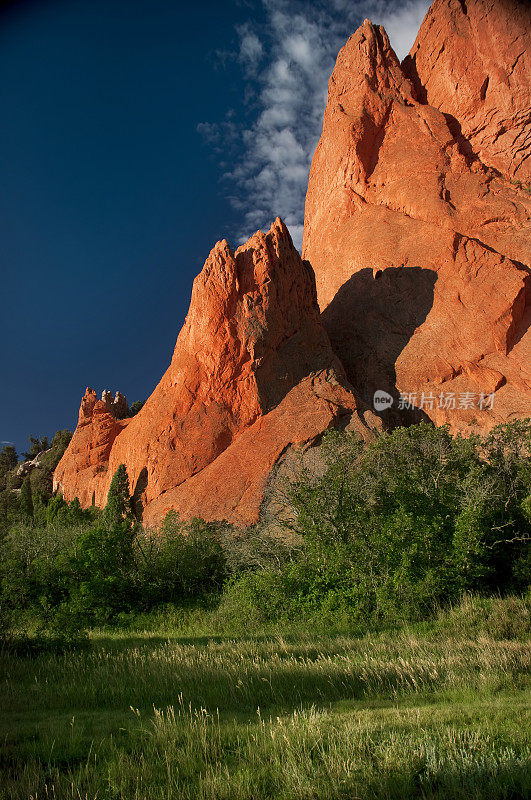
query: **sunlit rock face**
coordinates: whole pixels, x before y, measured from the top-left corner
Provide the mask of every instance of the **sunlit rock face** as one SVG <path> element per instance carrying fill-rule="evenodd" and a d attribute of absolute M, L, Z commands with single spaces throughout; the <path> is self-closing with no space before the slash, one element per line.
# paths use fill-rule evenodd
<path fill-rule="evenodd" d="M 506 163 L 495 160 L 495 127 L 470 141 L 465 135 L 478 109 L 465 116 L 467 93 L 457 91 L 458 103 L 445 97 L 441 87 L 451 85 L 446 78 L 437 83 L 440 58 L 442 74 L 447 75 L 443 55 L 458 47 L 462 29 L 467 31 L 467 63 L 476 64 L 476 51 L 489 51 L 491 38 L 501 50 L 518 14 L 529 13 L 518 4 L 502 3 L 488 24 L 481 17 L 485 2 L 435 2 L 423 24 L 409 58 L 401 66 L 383 29 L 366 20 L 341 51 L 330 81 L 322 134 L 313 159 L 306 201 L 303 255 L 314 268 L 323 323 L 351 381 L 369 403 L 376 390 L 385 390 L 395 398 L 394 409 L 409 404 L 438 424 L 449 423 L 453 430 L 466 430 L 475 419 L 484 430 L 503 420 L 531 414 L 530 253 L 530 198 L 526 188 L 513 184 L 511 175 L 526 173 L 530 138 L 522 138 L 520 152 L 506 153 Z M 501 60 L 491 86 L 511 95 L 508 60 Z M 529 91 L 529 74 L 519 74 L 524 87 L 515 92 L 515 104 L 520 110 L 509 118 L 525 123 L 520 107 Z M 521 51 L 531 29 L 528 25 L 519 31 Z M 455 71 L 466 62 L 447 56 Z"/>
<path fill-rule="evenodd" d="M 435 0 L 422 25 L 404 68 L 416 87 L 422 100 L 456 119 L 472 151 L 487 165 L 496 169 L 506 176 L 525 182 L 531 181 L 531 161 L 529 157 L 531 138 L 531 52 L 530 48 L 531 4 L 525 0 L 474 0 L 467 2 L 456 0 Z"/>
<path fill-rule="evenodd" d="M 86 507 L 99 500 L 106 490 L 108 461 L 114 441 L 130 421 L 126 419 L 117 419 L 113 411 L 113 404 L 104 392 L 100 401 L 93 389 L 87 387 L 81 402 L 76 430 L 54 473 L 53 482 L 54 491 L 61 491 L 68 501 L 77 496 L 82 506 Z"/>
<path fill-rule="evenodd" d="M 281 219 L 276 220 L 267 234 L 259 232 L 233 253 L 225 239 L 215 245 L 194 284 L 189 312 L 177 340 L 171 364 L 140 412 L 128 421 L 116 421 L 108 405 L 91 393 L 83 397 L 79 426 L 55 474 L 55 484 L 69 500 L 77 496 L 83 504 L 104 505 L 113 474 L 121 463 L 125 464 L 136 499 L 144 506 L 144 521 L 156 523 L 172 508 L 186 518 L 226 519 L 239 524 L 255 523 L 271 469 L 290 449 L 310 446 L 329 426 L 351 426 L 367 436 L 370 430 L 358 413 L 358 404 L 342 367 L 334 355 L 320 319 L 313 270 L 299 256 Z"/>
<path fill-rule="evenodd" d="M 142 508 L 146 524 L 156 524 L 169 511 L 242 525 L 256 523 L 276 474 L 287 474 L 298 455 L 316 453 L 323 432 L 333 427 L 354 430 L 367 439 L 382 422 L 372 411 L 375 392 L 393 405 L 377 409 L 389 425 L 426 417 L 455 431 L 490 428 L 498 422 L 531 414 L 530 254 L 529 137 L 529 8 L 519 2 L 436 0 L 422 25 L 409 57 L 400 64 L 383 29 L 365 21 L 340 52 L 330 82 L 322 134 L 314 156 L 307 193 L 302 261 L 280 219 L 233 252 L 226 240 L 216 243 L 194 283 L 188 316 L 177 340 L 171 364 L 139 413 L 130 420 L 125 398 L 105 392 L 101 401 L 89 388 L 82 401 L 77 429 L 54 475 L 54 485 L 69 500 L 78 497 L 82 505 L 104 505 L 113 474 L 121 463 L 126 465 L 137 510 Z"/>

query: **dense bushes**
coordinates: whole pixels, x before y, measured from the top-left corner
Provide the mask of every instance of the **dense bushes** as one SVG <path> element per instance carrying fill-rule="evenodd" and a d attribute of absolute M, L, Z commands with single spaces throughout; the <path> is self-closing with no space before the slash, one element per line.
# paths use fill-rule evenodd
<path fill-rule="evenodd" d="M 4 621 L 21 625 L 26 617 L 41 630 L 56 633 L 71 633 L 85 627 L 110 623 L 130 613 L 148 610 L 157 604 L 189 602 L 220 590 L 225 576 L 225 559 L 216 526 L 195 520 L 184 526 L 175 514 L 170 514 L 158 533 L 144 531 L 132 516 L 127 475 L 122 464 L 112 482 L 106 507 L 102 513 L 94 509 L 82 510 L 77 499 L 68 505 L 59 495 L 30 515 L 28 507 L 31 493 L 26 497 L 20 494 L 16 511 L 12 512 L 11 526 L 0 543 L 1 607 Z"/>
<path fill-rule="evenodd" d="M 491 592 L 524 591 L 529 582 L 529 550 L 531 513 L 530 425 L 521 421 L 498 427 L 486 439 L 451 437 L 446 429 L 423 424 L 381 436 L 366 449 L 353 434 L 330 433 L 323 443 L 324 473 L 319 477 L 305 473 L 292 489 L 294 528 L 302 540 L 302 548 L 281 568 L 246 574 L 230 584 L 222 603 L 227 615 L 246 623 L 266 624 L 282 618 L 308 617 L 321 624 L 378 624 L 425 617 L 437 607 L 467 591 Z"/>
<path fill-rule="evenodd" d="M 221 628 L 247 630 L 288 620 L 335 628 L 364 627 L 424 618 L 468 591 L 482 594 L 524 592 L 529 583 L 531 512 L 530 424 L 518 422 L 496 428 L 488 437 L 451 437 L 446 429 L 423 424 L 380 436 L 366 447 L 353 434 L 330 432 L 321 446 L 322 468 L 318 474 L 303 472 L 289 490 L 293 510 L 291 527 L 275 537 L 257 529 L 235 532 L 230 526 L 195 520 L 185 524 L 171 511 L 158 532 L 144 530 L 133 515 L 126 468 L 121 465 L 113 479 L 105 511 L 82 510 L 77 501 L 67 504 L 59 496 L 49 500 L 33 493 L 26 479 L 18 496 L 2 492 L 4 528 L 0 543 L 1 612 L 5 619 L 29 615 L 47 629 L 65 631 L 113 622 L 169 603 L 186 607 L 216 596 L 221 600 L 213 619 Z"/>
<path fill-rule="evenodd" d="M 138 579 L 143 588 L 143 600 L 145 607 L 173 601 L 189 601 L 207 594 L 219 592 L 222 588 L 226 572 L 225 558 L 219 535 L 219 526 L 196 519 L 187 524 L 182 523 L 175 512 L 169 512 L 159 532 L 141 532 L 136 539 L 136 545 L 138 572 Z"/>

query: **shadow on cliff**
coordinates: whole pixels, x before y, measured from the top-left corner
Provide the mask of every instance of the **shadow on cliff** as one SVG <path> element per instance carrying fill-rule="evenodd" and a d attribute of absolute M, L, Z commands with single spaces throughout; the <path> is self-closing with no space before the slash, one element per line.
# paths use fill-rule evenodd
<path fill-rule="evenodd" d="M 398 267 L 375 271 L 368 268 L 355 273 L 339 290 L 332 301 L 322 314 L 323 324 L 329 335 L 333 349 L 343 363 L 349 379 L 357 392 L 372 408 L 375 391 L 382 390 L 394 397 L 393 412 L 383 412 L 382 417 L 389 426 L 417 422 L 428 417 L 420 409 L 397 413 L 399 393 L 396 386 L 396 375 L 395 366 L 397 359 L 412 337 L 414 332 L 425 320 L 433 305 L 434 291 L 437 274 L 432 270 L 419 267 Z"/>
<path fill-rule="evenodd" d="M 145 499 L 144 494 L 147 487 L 148 479 L 148 472 L 145 466 L 141 471 L 137 480 L 131 500 L 133 513 L 138 520 L 141 520 L 143 512 Z"/>

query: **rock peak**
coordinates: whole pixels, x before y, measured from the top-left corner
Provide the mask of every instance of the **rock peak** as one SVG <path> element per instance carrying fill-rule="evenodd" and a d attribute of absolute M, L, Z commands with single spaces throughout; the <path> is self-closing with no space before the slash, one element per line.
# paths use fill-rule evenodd
<path fill-rule="evenodd" d="M 375 390 L 382 389 L 396 397 L 402 392 L 419 400 L 434 393 L 454 393 L 444 408 L 434 402 L 423 412 L 437 423 L 448 422 L 456 429 L 465 429 L 475 417 L 486 429 L 511 414 L 529 414 L 531 407 L 529 308 L 529 229 L 531 217 L 530 198 L 489 166 L 502 167 L 492 156 L 506 124 L 513 124 L 511 166 L 514 175 L 531 164 L 531 131 L 528 135 L 523 108 L 528 108 L 529 68 L 512 100 L 518 110 L 510 113 L 510 71 L 516 69 L 528 44 L 531 26 L 522 24 L 529 13 L 515 0 L 497 5 L 490 0 L 469 0 L 466 11 L 457 0 L 436 0 L 422 26 L 411 56 L 401 67 L 383 29 L 364 23 L 341 49 L 330 82 L 322 134 L 313 158 L 306 200 L 303 253 L 314 269 L 324 325 L 350 379 L 369 403 Z M 459 407 L 460 391 L 478 396 L 495 391 L 494 409 Z M 476 64 L 488 65 L 489 84 L 475 78 Z M 521 48 L 509 66 L 506 51 Z M 488 107 L 491 86 L 498 86 Z M 497 73 L 492 60 L 501 61 Z"/>
<path fill-rule="evenodd" d="M 531 159 L 528 154 L 531 136 L 531 3 L 514 0 L 435 0 L 427 13 L 409 55 L 404 61 L 404 69 L 415 84 L 423 101 L 456 119 L 463 135 L 482 162 L 509 177 L 525 182 L 531 181 Z"/>
<path fill-rule="evenodd" d="M 171 507 L 185 515 L 250 523 L 256 521 L 270 471 L 282 455 L 319 437 L 329 426 L 350 421 L 364 433 L 368 429 L 357 415 L 357 403 L 340 363 L 332 352 L 327 335 L 321 325 L 313 271 L 301 259 L 282 220 L 277 218 L 266 233 L 258 231 L 234 252 L 225 239 L 215 244 L 193 286 L 189 311 L 177 341 L 170 366 L 138 415 L 126 421 L 115 421 L 107 394 L 103 403 L 91 392 L 89 401 L 101 406 L 106 424 L 105 435 L 95 425 L 78 428 L 56 472 L 56 483 L 68 500 L 77 495 L 84 505 L 93 494 L 96 505 L 104 505 L 111 478 L 119 464 L 125 464 L 137 500 L 141 498 L 148 520 L 158 519 Z M 105 462 L 105 473 L 90 468 L 97 449 L 97 469 Z M 252 474 L 245 462 L 252 456 Z"/>

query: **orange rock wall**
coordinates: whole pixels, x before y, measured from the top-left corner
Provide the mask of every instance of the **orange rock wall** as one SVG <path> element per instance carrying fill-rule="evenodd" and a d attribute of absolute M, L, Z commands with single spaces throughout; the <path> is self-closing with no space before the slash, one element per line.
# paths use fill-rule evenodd
<path fill-rule="evenodd" d="M 417 87 L 420 99 L 456 119 L 470 147 L 484 163 L 499 170 L 503 175 L 525 182 L 531 181 L 531 160 L 529 156 L 531 140 L 531 3 L 521 0 L 435 0 L 424 21 L 409 56 L 404 62 L 404 69 Z"/>
<path fill-rule="evenodd" d="M 194 283 L 189 313 L 177 341 L 171 364 L 140 412 L 123 426 L 101 402 L 104 424 L 87 412 L 93 396 L 83 398 L 78 429 L 55 473 L 55 484 L 69 501 L 77 496 L 83 504 L 104 505 L 112 476 L 121 463 L 126 465 L 132 491 L 145 507 L 145 520 L 156 522 L 171 507 L 184 514 L 248 524 L 257 520 L 263 492 L 273 464 L 286 448 L 306 445 L 336 423 L 346 424 L 354 414 L 359 431 L 368 430 L 357 414 L 357 402 L 320 321 L 313 271 L 299 256 L 282 221 L 277 219 L 267 234 L 259 232 L 233 254 L 226 240 L 216 244 Z"/>
<path fill-rule="evenodd" d="M 330 82 L 322 135 L 313 158 L 306 201 L 303 255 L 313 265 L 325 327 L 351 381 L 369 403 L 375 390 L 382 389 L 394 396 L 397 410 L 400 392 L 413 400 L 437 424 L 448 422 L 454 430 L 467 430 L 475 419 L 485 429 L 512 416 L 531 414 L 531 336 L 529 329 L 531 200 L 528 194 L 482 161 L 461 134 L 455 119 L 426 103 L 398 61 L 384 30 L 366 21 L 341 50 Z M 475 407 L 459 408 L 465 393 L 474 393 Z M 479 407 L 481 395 L 495 391 L 491 407 Z M 460 3 L 435 3 L 442 14 Z M 423 43 L 423 29 L 431 18 L 429 13 L 416 41 Z M 467 3 L 470 15 L 475 3 Z"/>

